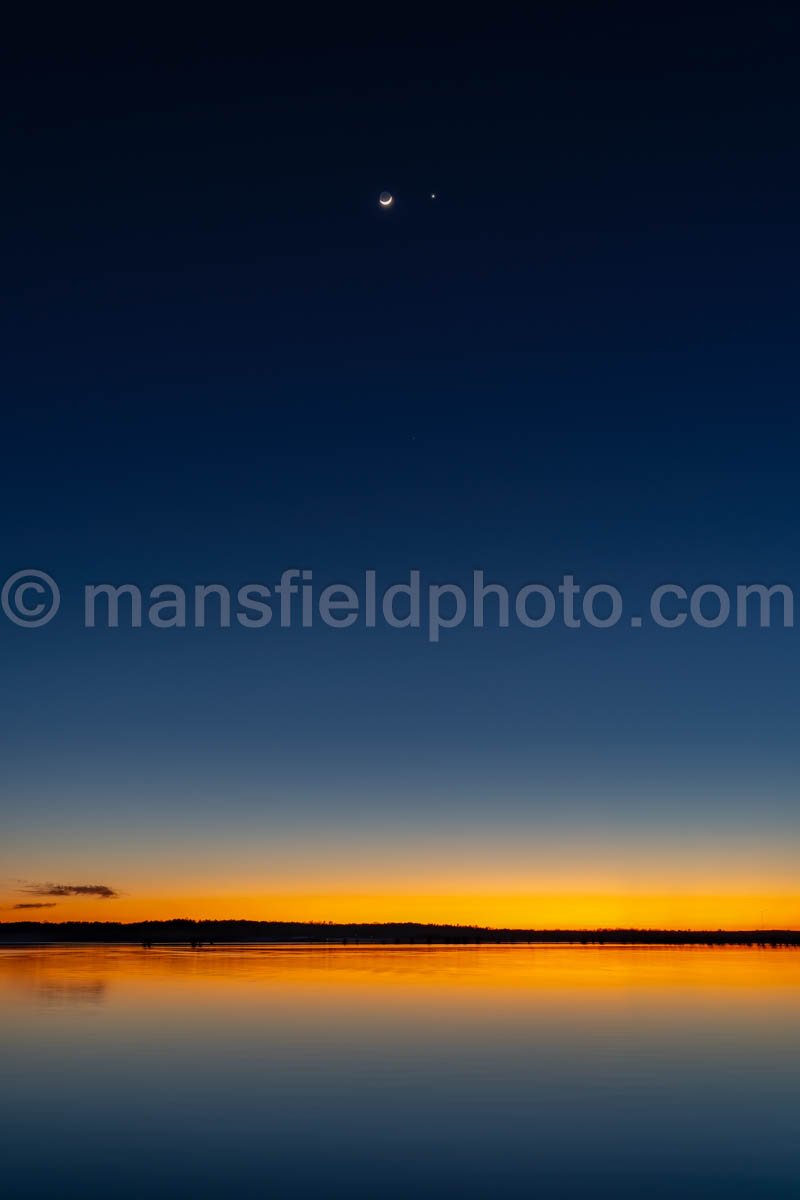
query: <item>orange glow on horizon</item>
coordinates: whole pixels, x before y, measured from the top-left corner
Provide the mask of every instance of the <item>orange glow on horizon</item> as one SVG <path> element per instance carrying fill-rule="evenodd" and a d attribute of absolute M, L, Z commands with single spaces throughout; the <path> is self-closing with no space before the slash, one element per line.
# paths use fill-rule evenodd
<path fill-rule="evenodd" d="M 307 891 L 293 890 L 259 894 L 228 891 L 138 895 L 122 895 L 118 899 L 70 898 L 52 908 L 18 909 L 4 904 L 1 921 L 116 921 L 165 920 L 173 918 L 302 921 L 357 923 L 405 921 L 515 928 L 622 928 L 726 929 L 793 928 L 800 926 L 800 894 L 721 890 L 668 892 L 639 890 L 453 891 L 414 891 L 399 889 L 388 891 Z"/>

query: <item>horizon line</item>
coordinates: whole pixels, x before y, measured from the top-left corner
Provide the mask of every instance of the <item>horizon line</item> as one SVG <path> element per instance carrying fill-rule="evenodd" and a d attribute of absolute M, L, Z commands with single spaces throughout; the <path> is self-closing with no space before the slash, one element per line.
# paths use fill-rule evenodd
<path fill-rule="evenodd" d="M 25 925 L 49 928 L 58 928 L 71 925 L 129 929 L 145 926 L 175 924 L 190 925 L 294 927 L 320 929 L 380 929 L 401 928 L 423 930 L 455 930 L 505 934 L 514 933 L 539 935 L 564 934 L 619 934 L 623 933 L 671 935 L 678 934 L 707 935 L 776 933 L 799 934 L 800 930 L 794 926 L 744 927 L 630 926 L 495 926 L 470 923 L 403 920 L 339 921 L 319 919 L 233 918 L 200 918 L 181 916 L 126 921 L 96 920 L 81 918 L 66 918 L 57 920 L 15 919 L 0 918 L 0 927 Z"/>

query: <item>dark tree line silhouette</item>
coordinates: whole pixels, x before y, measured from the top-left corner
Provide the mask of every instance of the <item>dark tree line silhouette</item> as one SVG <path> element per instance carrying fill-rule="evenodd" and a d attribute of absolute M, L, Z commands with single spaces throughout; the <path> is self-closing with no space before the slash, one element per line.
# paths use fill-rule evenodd
<path fill-rule="evenodd" d="M 529 944 L 564 943 L 591 945 L 615 944 L 792 947 L 800 946 L 800 930 L 719 930 L 713 931 L 634 929 L 510 929 L 448 924 L 429 924 L 400 922 L 378 923 L 295 922 L 236 920 L 170 920 L 127 923 L 113 922 L 49 922 L 21 921 L 0 923 L 0 943 L 107 943 L 152 945 L 187 944 L 193 947 L 212 944 L 251 943 L 407 944 L 422 945 Z"/>

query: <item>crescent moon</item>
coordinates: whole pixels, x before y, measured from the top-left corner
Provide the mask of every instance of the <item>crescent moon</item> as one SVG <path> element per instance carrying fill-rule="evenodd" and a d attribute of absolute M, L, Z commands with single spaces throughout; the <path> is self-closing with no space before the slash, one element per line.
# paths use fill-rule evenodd
<path fill-rule="evenodd" d="M 393 196 L 389 194 L 382 194 L 379 198 L 379 204 L 384 207 L 390 207 L 393 203 Z"/>

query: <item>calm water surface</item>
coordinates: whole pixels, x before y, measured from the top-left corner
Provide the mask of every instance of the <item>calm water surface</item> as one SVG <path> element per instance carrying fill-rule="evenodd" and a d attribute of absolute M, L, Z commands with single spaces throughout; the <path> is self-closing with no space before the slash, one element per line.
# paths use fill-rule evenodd
<path fill-rule="evenodd" d="M 787 950 L 523 947 L 88 949 L 0 950 L 0 1132 L 4 1196 L 156 1200 L 162 1197 L 478 1198 L 516 1197 L 719 1198 L 800 1197 L 800 952 Z"/>

